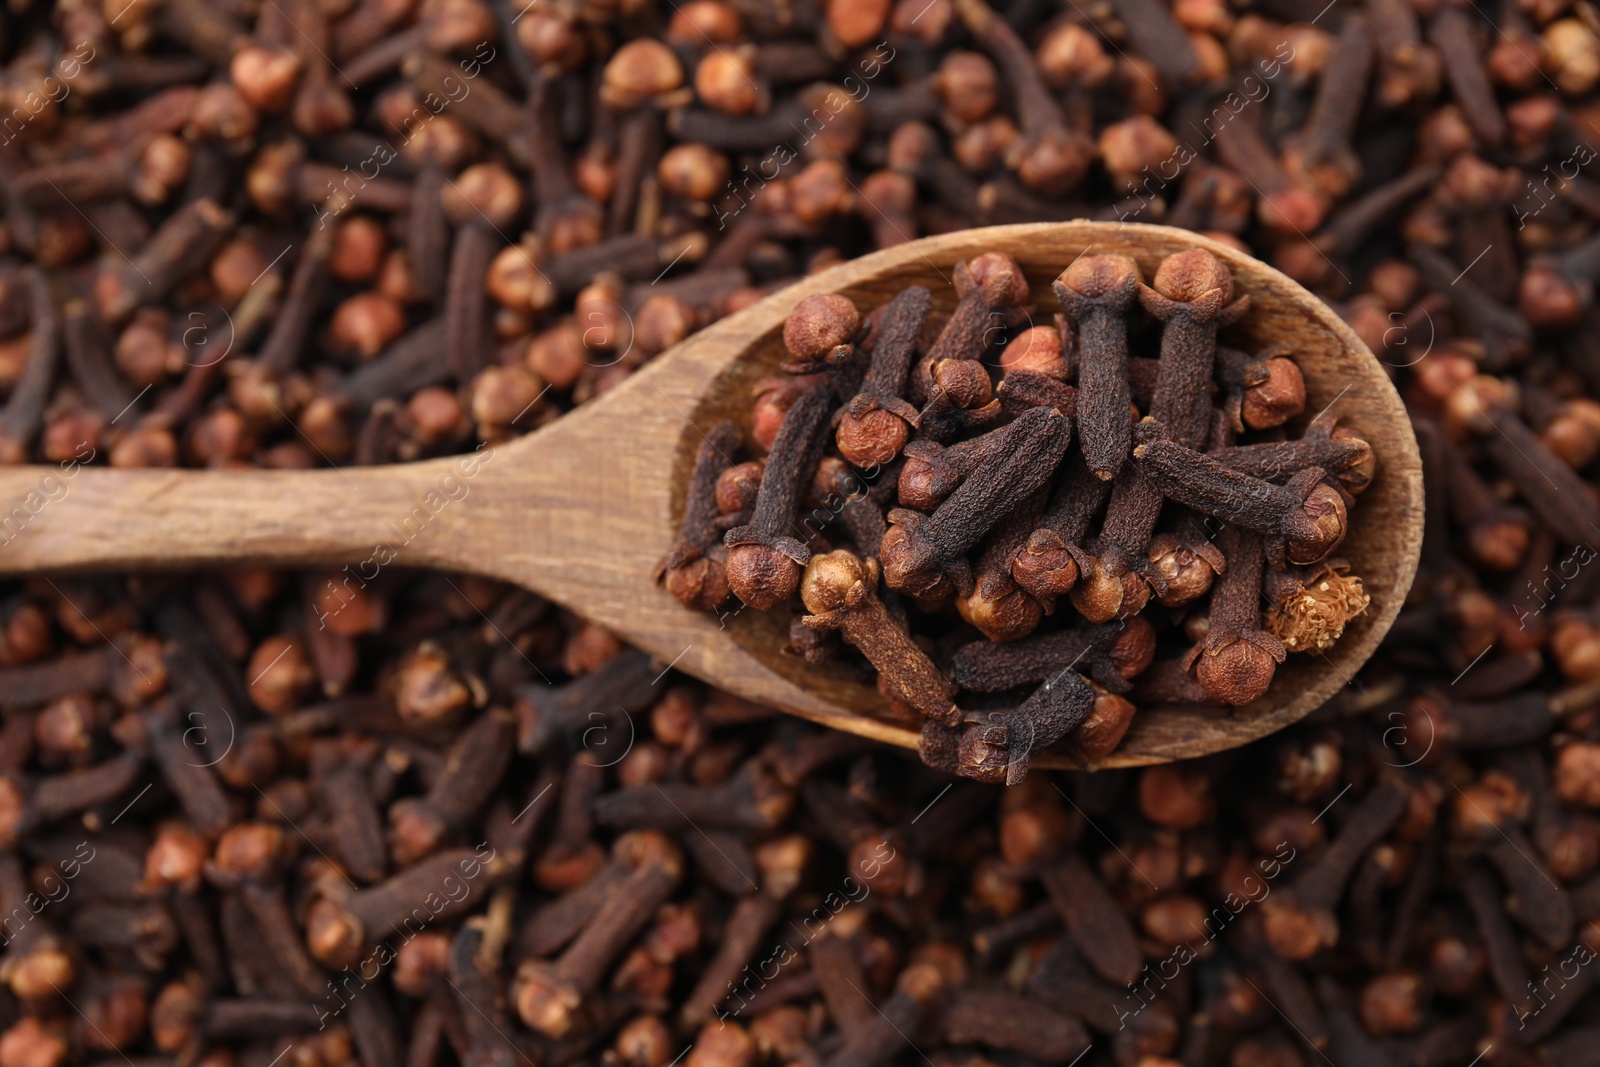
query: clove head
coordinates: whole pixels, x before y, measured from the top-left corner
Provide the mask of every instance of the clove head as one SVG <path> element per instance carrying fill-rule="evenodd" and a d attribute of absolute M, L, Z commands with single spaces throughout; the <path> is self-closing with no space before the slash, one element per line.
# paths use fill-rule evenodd
<path fill-rule="evenodd" d="M 1290 509 L 1284 517 L 1283 531 L 1289 562 L 1299 565 L 1309 565 L 1322 561 L 1343 541 L 1348 525 L 1347 512 L 1343 499 L 1337 490 L 1320 481 L 1321 470 L 1312 467 L 1306 474 L 1315 473 L 1319 480 L 1311 486 L 1299 505 Z"/>
<path fill-rule="evenodd" d="M 1430 994 L 1421 975 L 1410 972 L 1393 972 L 1378 975 L 1362 989 L 1359 1004 L 1359 1013 L 1363 1024 L 1369 1033 L 1376 1036 L 1388 1036 L 1404 1034 L 1415 1030 L 1421 1025 L 1425 1002 Z"/>
<path fill-rule="evenodd" d="M 974 123 L 986 117 L 999 101 L 999 76 L 988 56 L 973 51 L 953 50 L 942 59 L 934 81 L 934 88 L 944 107 L 954 118 L 963 123 Z"/>
<path fill-rule="evenodd" d="M 730 50 L 718 48 L 702 56 L 696 68 L 693 82 L 697 96 L 708 108 L 729 115 L 745 115 L 760 108 L 765 109 L 770 103 L 768 96 L 756 80 L 755 49 L 746 45 Z"/>
<path fill-rule="evenodd" d="M 675 881 L 682 877 L 684 862 L 682 852 L 670 836 L 662 832 L 653 830 L 631 830 L 618 837 L 612 846 L 612 859 L 634 871 L 648 867 L 658 868 L 665 872 Z"/>
<path fill-rule="evenodd" d="M 1211 698 L 1236 706 L 1247 704 L 1261 697 L 1271 684 L 1276 667 L 1284 658 L 1283 648 L 1269 635 L 1248 632 L 1235 636 L 1209 640 L 1199 647 L 1194 666 L 1197 678 Z"/>
<path fill-rule="evenodd" d="M 0 1062 L 21 1067 L 57 1067 L 68 1062 L 71 1052 L 66 1038 L 59 1027 L 32 1016 L 25 1016 L 0 1033 Z"/>
<path fill-rule="evenodd" d="M 234 54 L 230 63 L 230 79 L 241 95 L 255 110 L 267 113 L 281 112 L 291 102 L 301 71 L 301 62 L 291 49 L 280 46 L 251 44 L 241 48 Z"/>
<path fill-rule="evenodd" d="M 1053 287 L 1064 308 L 1073 318 L 1080 318 L 1090 305 L 1099 306 L 1118 314 L 1126 312 L 1136 298 L 1143 283 L 1143 276 L 1136 262 L 1129 256 L 1109 255 L 1082 256 L 1061 273 Z"/>
<path fill-rule="evenodd" d="M 1552 263 L 1535 261 L 1529 264 L 1523 274 L 1519 286 L 1518 302 L 1524 318 L 1537 329 L 1564 332 L 1573 328 L 1580 320 L 1592 297 L 1592 285 L 1584 287 L 1591 291 L 1586 292 Z"/>
<path fill-rule="evenodd" d="M 9 777 L 0 777 L 0 846 L 9 847 L 15 843 L 19 834 L 26 825 L 27 804 L 25 795 L 19 785 Z"/>
<path fill-rule="evenodd" d="M 1489 375 L 1477 375 L 1454 390 L 1445 403 L 1445 419 L 1448 428 L 1483 435 L 1496 432 L 1496 418 L 1503 412 L 1516 410 L 1520 403 L 1520 391 L 1515 383 L 1510 380 Z"/>
<path fill-rule="evenodd" d="M 249 881 L 265 882 L 273 879 L 285 860 L 286 844 L 282 830 L 277 825 L 261 822 L 239 823 L 227 829 L 218 840 L 213 857 L 205 866 L 208 880 L 221 887 L 232 888 Z"/>
<path fill-rule="evenodd" d="M 958 295 L 964 298 L 970 293 L 976 293 L 980 302 L 990 309 L 1026 304 L 1030 297 L 1030 288 L 1021 267 L 1015 258 L 1006 253 L 987 252 L 955 267 L 954 280 Z"/>
<path fill-rule="evenodd" d="M 1451 813 L 1451 831 L 1459 839 L 1471 842 L 1483 842 L 1491 840 L 1504 832 L 1504 826 L 1523 822 L 1531 812 L 1531 799 L 1525 790 L 1503 772 L 1489 771 L 1476 781 L 1458 788 Z"/>
<path fill-rule="evenodd" d="M 1010 341 L 1000 355 L 999 362 L 1002 371 L 1033 371 L 1062 382 L 1069 377 L 1069 370 L 1064 356 L 1061 330 L 1055 326 L 1033 326 L 1023 331 Z"/>
<path fill-rule="evenodd" d="M 1290 890 L 1273 894 L 1261 902 L 1264 932 L 1269 945 L 1278 956 L 1292 962 L 1302 961 L 1335 944 L 1339 938 L 1339 926 L 1333 914 L 1325 909 L 1306 906 Z"/>
<path fill-rule="evenodd" d="M 63 989 L 72 987 L 78 975 L 72 958 L 54 939 L 47 935 L 42 941 L 36 941 L 31 949 L 19 950 L 14 947 L 3 969 L 4 981 L 13 995 L 25 1003 L 38 1004 L 49 1001 Z"/>
<path fill-rule="evenodd" d="M 552 1038 L 561 1038 L 570 1032 L 576 1020 L 582 997 L 575 985 L 560 978 L 551 964 L 541 960 L 525 960 L 518 969 L 512 988 L 512 1000 L 518 1016 L 531 1029 Z"/>
<path fill-rule="evenodd" d="M 814 294 L 799 303 L 784 322 L 783 337 L 785 345 L 797 361 L 809 363 L 821 362 L 837 347 L 851 342 L 859 331 L 861 322 L 859 313 L 850 299 L 838 294 Z"/>
<path fill-rule="evenodd" d="M 749 771 L 747 795 L 740 805 L 755 815 L 754 821 L 769 831 L 780 825 L 792 813 L 796 800 L 796 794 L 777 774 L 761 764 L 757 764 Z M 662 857 L 654 861 L 668 869 L 678 869 L 676 877 L 681 877 L 682 860 L 670 838 L 664 838 L 662 844 Z"/>
<path fill-rule="evenodd" d="M 909 436 L 908 425 L 904 419 L 882 408 L 874 408 L 857 417 L 845 412 L 839 423 L 836 435 L 836 441 L 840 454 L 850 463 L 859 468 L 879 467 L 892 461 L 906 444 Z"/>
<path fill-rule="evenodd" d="M 806 568 L 800 586 L 802 600 L 808 612 L 818 615 L 859 606 L 875 591 L 878 579 L 878 565 L 873 559 L 863 560 L 847 550 L 837 550 L 814 556 Z"/>
<path fill-rule="evenodd" d="M 670 568 L 665 575 L 665 588 L 677 599 L 692 610 L 714 611 L 728 599 L 732 592 L 724 563 L 709 556 L 703 556 L 678 567 Z"/>
<path fill-rule="evenodd" d="M 1061 126 L 1052 126 L 1036 136 L 1022 136 L 1012 143 L 1006 154 L 1006 162 L 1016 173 L 1023 185 L 1044 196 L 1061 197 L 1071 191 L 1088 172 L 1094 148 L 1085 138 Z"/>
<path fill-rule="evenodd" d="M 868 837 L 857 841 L 847 855 L 847 867 L 856 879 L 869 886 L 872 892 L 891 898 L 902 896 L 913 887 L 918 873 L 904 848 L 894 849 L 886 859 L 882 854 L 886 839 Z"/>
<path fill-rule="evenodd" d="M 1539 435 L 1542 444 L 1559 458 L 1575 469 L 1585 468 L 1600 455 L 1600 404 L 1585 398 L 1571 398 L 1564 403 L 1561 408 L 1545 425 Z"/>
<path fill-rule="evenodd" d="M 331 899 L 319 899 L 311 905 L 306 918 L 306 944 L 311 955 L 326 966 L 337 968 L 349 966 L 358 961 L 365 942 L 365 931 L 361 921 L 341 904 Z"/>
<path fill-rule="evenodd" d="M 1117 618 L 1128 618 L 1141 612 L 1153 594 L 1150 585 L 1142 576 L 1124 567 L 1109 565 L 1104 557 L 1097 557 L 1087 570 L 1080 573 L 1080 579 L 1070 592 L 1071 602 L 1085 618 L 1092 622 L 1101 623 Z"/>
<path fill-rule="evenodd" d="M 482 163 L 468 168 L 440 192 L 441 202 L 447 218 L 455 225 L 462 226 L 482 221 L 499 230 L 510 227 L 522 208 L 522 195 L 520 183 L 508 169 L 496 163 Z"/>
<path fill-rule="evenodd" d="M 1077 557 L 1056 532 L 1048 529 L 1037 529 L 1031 534 L 1025 547 L 1012 563 L 1011 573 L 1017 584 L 1034 598 L 1046 604 L 1052 604 L 1057 597 L 1068 594 L 1077 583 L 1080 573 Z"/>
<path fill-rule="evenodd" d="M 1572 681 L 1586 682 L 1600 679 L 1600 632 L 1583 616 L 1558 616 L 1549 634 L 1549 649 L 1564 677 Z"/>
<path fill-rule="evenodd" d="M 985 367 L 978 360 L 956 359 L 946 359 L 935 364 L 931 369 L 936 389 L 955 407 L 968 410 L 984 407 L 993 400 L 993 385 Z"/>
<path fill-rule="evenodd" d="M 1176 305 L 1182 305 L 1186 314 L 1200 322 L 1210 322 L 1233 300 L 1233 281 L 1229 270 L 1208 250 L 1195 248 L 1169 256 L 1163 261 L 1151 283 L 1151 289 L 1142 292 L 1146 307 L 1156 318 L 1167 319 L 1180 312 Z M 1160 299 L 1151 300 L 1152 294 Z"/>
<path fill-rule="evenodd" d="M 1005 722 L 998 718 L 991 718 L 983 722 L 972 726 L 963 733 L 959 742 L 956 771 L 959 775 L 984 783 L 997 784 L 1005 782 L 1010 761 L 1010 731 Z"/>
<path fill-rule="evenodd" d="M 764 460 L 752 460 L 736 464 L 726 469 L 719 475 L 715 492 L 715 497 L 718 509 L 723 515 L 737 515 L 753 507 L 756 501 L 764 469 Z"/>
<path fill-rule="evenodd" d="M 1091 764 L 1110 756 L 1121 742 L 1131 724 L 1136 708 L 1129 700 L 1096 686 L 1095 702 L 1088 716 L 1072 736 L 1073 746 L 1084 761 Z"/>
<path fill-rule="evenodd" d="M 196 974 L 185 980 L 175 980 L 164 986 L 150 1006 L 149 1019 L 150 1037 L 161 1052 L 176 1052 L 193 1039 L 198 1025 L 207 1009 L 209 999 L 204 983 Z"/>
<path fill-rule="evenodd" d="M 403 658 L 396 673 L 396 709 L 403 719 L 412 723 L 443 724 L 451 722 L 468 706 L 472 698 L 471 690 L 457 675 L 446 652 L 436 642 L 424 641 Z"/>
<path fill-rule="evenodd" d="M 761 544 L 743 544 L 728 548 L 725 572 L 728 586 L 742 602 L 760 611 L 766 611 L 790 598 L 800 586 L 802 565 L 777 548 Z"/>
<path fill-rule="evenodd" d="M 653 38 L 642 37 L 621 45 L 604 67 L 601 96 L 610 105 L 621 108 L 633 108 L 656 96 L 672 92 L 683 84 L 684 73 L 676 53 L 666 44 Z"/>
<path fill-rule="evenodd" d="M 1287 357 L 1275 356 L 1265 361 L 1266 376 L 1264 380 L 1245 389 L 1242 396 L 1240 415 L 1245 426 L 1257 430 L 1280 426 L 1303 411 L 1306 403 L 1305 381 L 1297 364 Z"/>
<path fill-rule="evenodd" d="M 420 998 L 427 996 L 439 978 L 447 973 L 451 936 L 438 930 L 425 930 L 413 935 L 411 940 L 402 942 L 395 950 L 392 979 L 396 988 L 407 995 Z"/>
<path fill-rule="evenodd" d="M 1166 588 L 1157 595 L 1158 602 L 1165 607 L 1178 607 L 1197 600 L 1210 590 L 1217 572 L 1209 561 L 1194 551 L 1173 534 L 1163 532 L 1152 539 L 1147 549 L 1147 559 L 1157 575 L 1165 582 Z"/>
<path fill-rule="evenodd" d="M 1297 233 L 1315 232 L 1326 215 L 1329 207 L 1327 200 L 1317 191 L 1297 186 L 1289 187 L 1261 196 L 1258 207 L 1258 215 L 1264 226 L 1282 231 L 1287 229 Z"/>
<path fill-rule="evenodd" d="M 1039 625 L 1044 613 L 1040 602 L 1018 587 L 1007 574 L 997 581 L 979 580 L 970 595 L 957 598 L 956 605 L 961 617 L 979 630 L 992 641 L 1013 641 L 1028 635 Z"/>
<path fill-rule="evenodd" d="M 889 514 L 890 526 L 880 547 L 880 556 L 885 584 L 890 588 L 917 598 L 929 597 L 940 591 L 941 584 L 949 585 L 943 573 L 943 564 L 936 547 L 926 540 L 915 537 L 916 528 L 927 519 L 918 513 L 897 509 Z"/>
<path fill-rule="evenodd" d="M 1337 427 L 1332 434 L 1333 439 L 1353 446 L 1360 450 L 1358 456 L 1340 471 L 1337 476 L 1340 487 L 1353 496 L 1359 495 L 1370 486 L 1376 471 L 1376 455 L 1367 441 L 1361 436 L 1359 431 L 1349 427 Z"/>
<path fill-rule="evenodd" d="M 1113 669 L 1120 678 L 1130 680 L 1142 674 L 1153 662 L 1156 650 L 1156 636 L 1154 628 L 1149 619 L 1143 616 L 1135 616 L 1120 628 L 1109 652 L 1109 658 Z"/>
<path fill-rule="evenodd" d="M 1114 60 L 1106 54 L 1099 37 L 1087 28 L 1075 23 L 1064 23 L 1044 36 L 1036 52 L 1036 58 L 1042 77 L 1051 88 L 1061 89 L 1075 83 L 1094 89 L 1111 78 L 1117 68 Z"/>
<path fill-rule="evenodd" d="M 177 887 L 187 892 L 197 892 L 200 886 L 207 849 L 204 841 L 184 824 L 174 822 L 161 827 L 146 853 L 143 879 L 140 883 L 140 888 L 154 893 Z"/>
<path fill-rule="evenodd" d="M 391 804 L 388 814 L 390 851 L 396 863 L 409 866 L 437 850 L 450 830 L 445 818 L 422 797 L 403 797 Z"/>
<path fill-rule="evenodd" d="M 654 1015 L 641 1015 L 624 1024 L 618 1033 L 608 1058 L 615 1056 L 615 1062 L 624 1067 L 645 1067 L 668 1061 L 672 1055 L 672 1050 L 668 1047 L 674 1040 L 674 1035 L 663 1020 Z"/>
<path fill-rule="evenodd" d="M 897 489 L 899 502 L 907 508 L 931 512 L 956 488 L 960 480 L 954 465 L 947 461 L 942 448 L 933 442 L 915 441 L 905 449 L 905 461 L 898 476 Z"/>
<path fill-rule="evenodd" d="M 1178 147 L 1177 139 L 1151 116 L 1141 114 L 1105 127 L 1096 139 L 1103 164 L 1120 191 L 1124 193 L 1136 192 L 1141 181 L 1147 180 L 1148 168 L 1160 168 L 1173 157 Z"/>
<path fill-rule="evenodd" d="M 1554 777 L 1556 792 L 1562 801 L 1571 806 L 1594 809 L 1600 807 L 1600 745 L 1588 742 L 1573 742 L 1562 747 L 1557 754 Z"/>

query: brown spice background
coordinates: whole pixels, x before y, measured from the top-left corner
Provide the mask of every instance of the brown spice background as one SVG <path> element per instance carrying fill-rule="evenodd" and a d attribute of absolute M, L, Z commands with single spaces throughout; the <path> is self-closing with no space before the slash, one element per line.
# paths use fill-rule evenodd
<path fill-rule="evenodd" d="M 6 461 L 57 464 L 61 479 L 0 513 L 8 542 L 82 464 L 304 467 L 395 462 L 507 440 L 601 393 L 694 329 L 811 270 L 916 236 L 993 223 L 1090 217 L 1170 223 L 1239 244 L 1331 300 L 1394 375 L 1422 442 L 1430 495 L 1423 570 L 1385 647 L 1344 693 L 1301 725 L 1246 749 L 1175 767 L 1086 775 L 1037 772 L 1013 791 L 954 781 L 891 751 L 788 720 L 675 675 L 527 592 L 383 561 L 374 572 L 41 578 L 5 585 L 0 617 L 0 1067 L 103 1063 L 775 1067 L 788 1064 L 1515 1065 L 1596 1063 L 1600 932 L 1600 651 L 1592 475 L 1600 452 L 1597 157 L 1600 13 L 1588 0 L 1334 0 L 1325 7 L 1278 0 L 841 0 L 535 0 L 109 0 L 51 5 L 18 0 L 1 11 L 0 449 Z"/>

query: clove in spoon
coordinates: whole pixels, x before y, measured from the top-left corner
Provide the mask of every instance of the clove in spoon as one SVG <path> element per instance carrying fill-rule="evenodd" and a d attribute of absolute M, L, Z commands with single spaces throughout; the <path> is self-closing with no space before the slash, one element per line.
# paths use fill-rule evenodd
<path fill-rule="evenodd" d="M 323 470 L 230 472 L 81 468 L 68 480 L 53 466 L 0 468 L 0 522 L 51 476 L 65 484 L 0 549 L 0 574 L 250 565 L 342 567 L 370 579 L 376 567 L 433 568 L 484 575 L 525 587 L 622 636 L 667 664 L 735 693 L 832 727 L 910 748 L 916 733 L 872 715 L 884 708 L 877 690 L 781 653 L 788 636 L 784 614 L 729 610 L 720 618 L 689 611 L 651 580 L 654 566 L 675 538 L 690 469 L 704 431 L 726 418 L 748 428 L 752 385 L 786 359 L 780 334 L 785 317 L 800 300 L 816 292 L 842 292 L 868 311 L 912 284 L 930 288 L 940 311 L 954 306 L 953 266 L 989 250 L 1010 252 L 1048 308 L 1051 279 L 1084 252 L 1132 255 L 1149 278 L 1166 255 L 1200 246 L 1215 254 L 1233 273 L 1236 291 L 1251 295 L 1251 309 L 1236 329 L 1251 349 L 1287 341 L 1307 383 L 1306 423 L 1336 417 L 1369 441 L 1378 459 L 1377 477 L 1362 497 L 1341 550 L 1373 601 L 1326 654 L 1290 656 L 1261 700 L 1220 717 L 1215 709 L 1175 706 L 1139 710 L 1119 750 L 1101 766 L 1129 766 L 1192 757 L 1241 745 L 1297 721 L 1350 683 L 1394 621 L 1417 570 L 1424 505 L 1420 459 L 1407 414 L 1383 367 L 1336 314 L 1298 284 L 1254 258 L 1185 230 L 1141 224 L 1070 222 L 993 227 L 935 236 L 894 247 L 816 274 L 686 339 L 608 393 L 533 434 L 474 453 L 400 465 Z M 1061 758 L 1041 753 L 1034 766 L 1068 766 Z"/>

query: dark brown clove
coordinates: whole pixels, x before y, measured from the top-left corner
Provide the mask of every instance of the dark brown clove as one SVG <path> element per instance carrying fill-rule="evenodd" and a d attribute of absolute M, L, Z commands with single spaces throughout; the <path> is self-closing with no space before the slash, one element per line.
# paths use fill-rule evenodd
<path fill-rule="evenodd" d="M 885 581 L 889 587 L 916 596 L 927 596 L 947 580 L 960 596 L 971 592 L 971 573 L 962 556 L 1023 499 L 1043 486 L 1061 459 L 1071 438 L 1070 422 L 1052 409 L 1034 409 L 1016 420 L 1010 427 L 1018 442 L 1014 452 L 987 460 L 929 516 L 897 508 L 889 516 L 891 527 L 882 549 Z"/>
<path fill-rule="evenodd" d="M 1159 438 L 1156 424 L 1148 421 L 1142 423 L 1133 456 L 1150 479 L 1172 499 L 1223 521 L 1269 536 L 1269 553 L 1300 565 L 1320 562 L 1342 542 L 1347 524 L 1345 505 L 1337 491 L 1322 482 L 1324 474 L 1319 468 L 1306 468 L 1281 488 L 1235 471 L 1204 455 Z"/>
<path fill-rule="evenodd" d="M 698 610 L 714 610 L 727 600 L 730 593 L 725 568 L 725 555 L 719 551 L 721 530 L 717 521 L 720 515 L 716 499 L 717 482 L 731 464 L 729 457 L 740 445 L 742 436 L 732 422 L 723 422 L 711 428 L 700 444 L 686 493 L 684 513 L 677 540 L 657 565 L 654 577 L 688 607 Z"/>
<path fill-rule="evenodd" d="M 675 887 L 682 874 L 682 857 L 668 840 L 649 831 L 636 831 L 618 840 L 618 852 L 632 868 L 615 894 L 607 899 L 578 936 L 554 962 L 527 960 L 519 966 L 511 995 L 519 1018 L 533 1030 L 559 1039 L 579 1024 L 586 997 L 593 993 L 616 955 L 642 928 L 657 907 Z"/>
<path fill-rule="evenodd" d="M 1053 288 L 1068 317 L 1073 320 L 1079 329 L 1078 411 L 1080 446 L 1091 472 L 1104 481 L 1116 477 L 1131 450 L 1131 422 L 1129 409 L 1128 356 L 1125 316 L 1144 284 L 1136 262 L 1126 256 L 1083 256 L 1059 276 Z"/>
<path fill-rule="evenodd" d="M 121 258 L 110 260 L 95 281 L 95 298 L 101 317 L 108 322 L 120 322 L 140 305 L 161 300 L 175 285 L 218 247 L 232 228 L 233 216 L 212 200 L 201 199 L 183 207 L 160 227 L 133 259 Z"/>
<path fill-rule="evenodd" d="M 1184 662 L 1194 670 L 1202 686 L 1212 698 L 1233 705 L 1248 704 L 1265 694 L 1277 667 L 1286 657 L 1286 649 L 1278 639 L 1260 628 L 1262 553 L 1258 536 L 1229 525 L 1220 534 L 1220 548 L 1229 565 L 1218 582 L 1211 602 L 1210 625 L 1206 638 L 1192 649 Z"/>
<path fill-rule="evenodd" d="M 814 469 L 823 440 L 831 394 L 827 387 L 818 385 L 805 392 L 789 410 L 770 453 L 750 523 L 728 531 L 723 538 L 729 550 L 726 568 L 730 587 L 743 603 L 765 611 L 793 595 L 800 585 L 801 570 L 811 559 L 809 548 L 786 532 L 793 526 L 801 481 Z"/>

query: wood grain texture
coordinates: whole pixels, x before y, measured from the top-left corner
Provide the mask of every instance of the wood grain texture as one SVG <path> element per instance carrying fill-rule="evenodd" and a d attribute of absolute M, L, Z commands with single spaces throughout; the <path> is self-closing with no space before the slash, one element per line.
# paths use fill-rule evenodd
<path fill-rule="evenodd" d="M 1023 266 L 1045 313 L 1055 310 L 1048 282 L 1084 251 L 1131 254 L 1150 278 L 1164 255 L 1199 246 L 1223 259 L 1254 306 L 1233 334 L 1257 346 L 1291 337 L 1308 386 L 1308 420 L 1334 417 L 1362 432 L 1379 456 L 1378 476 L 1353 511 L 1350 534 L 1340 551 L 1365 582 L 1373 604 L 1326 656 L 1292 655 L 1263 699 L 1228 716 L 1181 707 L 1141 710 L 1121 750 L 1106 765 L 1137 765 L 1195 756 L 1243 744 L 1300 719 L 1348 683 L 1391 625 L 1414 576 L 1420 551 L 1422 504 L 1420 461 L 1405 409 L 1379 363 L 1333 312 L 1284 275 L 1227 247 L 1188 232 L 1148 225 L 1078 222 L 997 227 L 926 238 L 821 272 L 703 330 L 638 372 L 619 388 L 536 433 L 480 454 L 389 467 L 307 472 L 79 471 L 69 479 L 50 466 L 0 470 L 0 525 L 31 492 L 43 505 L 0 535 L 0 574 L 254 564 L 430 567 L 481 574 L 521 584 L 614 631 L 664 661 L 728 690 L 831 726 L 899 745 L 915 746 L 914 732 L 868 716 L 884 707 L 875 690 L 781 655 L 787 627 L 781 613 L 736 612 L 721 620 L 688 611 L 650 581 L 651 569 L 673 539 L 690 466 L 703 429 L 726 417 L 748 426 L 751 385 L 782 363 L 781 325 L 792 306 L 814 292 L 841 292 L 868 310 L 912 283 L 930 287 L 940 310 L 954 306 L 953 265 L 990 249 L 1010 251 Z M 1065 765 L 1047 756 L 1037 766 Z"/>

